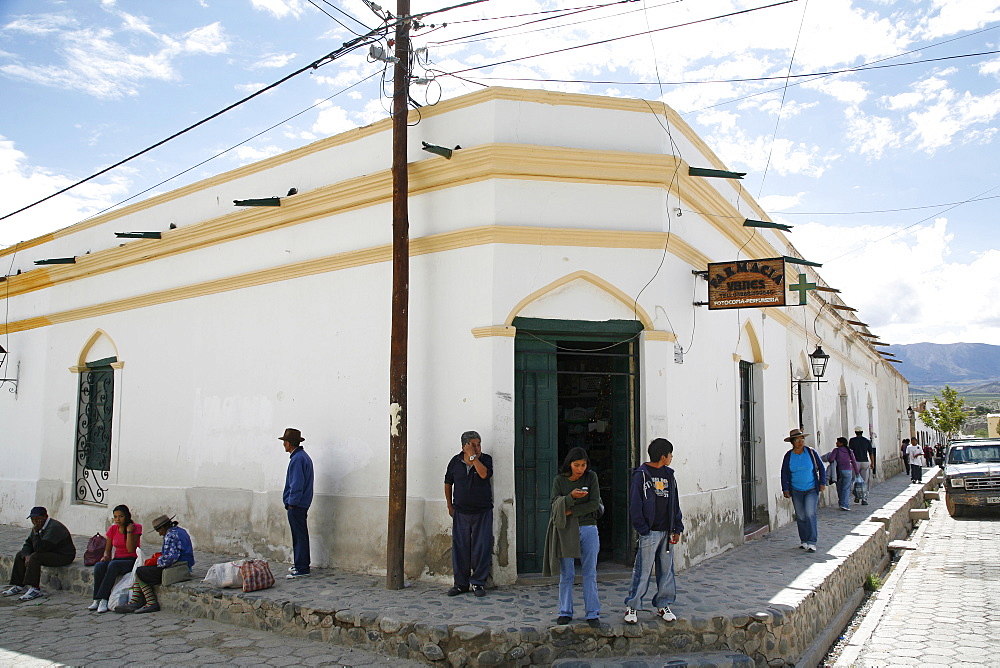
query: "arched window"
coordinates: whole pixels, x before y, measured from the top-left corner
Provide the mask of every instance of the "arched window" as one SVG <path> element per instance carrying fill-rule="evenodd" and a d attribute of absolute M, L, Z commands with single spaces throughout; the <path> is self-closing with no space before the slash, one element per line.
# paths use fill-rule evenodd
<path fill-rule="evenodd" d="M 121 367 L 113 341 L 102 330 L 97 330 L 84 346 L 76 366 L 71 367 L 71 371 L 78 374 L 78 405 L 76 427 L 74 501 L 106 504 L 105 495 L 110 477 L 112 448 L 112 429 L 114 413 L 115 381 L 115 370 Z"/>

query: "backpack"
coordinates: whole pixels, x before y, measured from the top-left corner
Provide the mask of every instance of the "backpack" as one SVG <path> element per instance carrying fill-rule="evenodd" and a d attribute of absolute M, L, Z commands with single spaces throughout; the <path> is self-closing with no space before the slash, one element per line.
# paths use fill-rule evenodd
<path fill-rule="evenodd" d="M 84 566 L 92 566 L 101 560 L 104 554 L 107 542 L 106 538 L 100 534 L 96 534 L 88 540 L 84 556 Z"/>

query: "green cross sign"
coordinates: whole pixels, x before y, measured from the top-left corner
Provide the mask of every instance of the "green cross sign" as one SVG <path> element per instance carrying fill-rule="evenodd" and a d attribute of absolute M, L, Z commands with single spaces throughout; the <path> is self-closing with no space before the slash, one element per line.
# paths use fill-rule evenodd
<path fill-rule="evenodd" d="M 799 276 L 799 282 L 788 286 L 788 290 L 799 292 L 799 305 L 805 305 L 807 301 L 806 295 L 807 291 L 815 289 L 818 286 L 814 283 L 807 282 L 807 275 L 800 273 Z"/>

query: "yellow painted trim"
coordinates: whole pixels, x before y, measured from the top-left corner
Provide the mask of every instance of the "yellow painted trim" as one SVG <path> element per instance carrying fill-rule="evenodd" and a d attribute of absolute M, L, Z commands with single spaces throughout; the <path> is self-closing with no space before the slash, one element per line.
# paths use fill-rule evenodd
<path fill-rule="evenodd" d="M 349 144 L 391 129 L 391 119 L 386 118 L 366 126 L 352 129 L 269 158 L 240 167 L 83 221 L 1 250 L 1 257 L 88 229 L 135 213 L 274 168 L 335 147 Z M 725 165 L 705 143 L 675 111 L 660 102 L 589 95 L 498 87 L 491 87 L 469 94 L 443 101 L 433 106 L 410 112 L 410 121 L 433 117 L 488 102 L 501 100 L 553 105 L 571 106 L 665 115 L 671 124 L 705 155 L 712 166 L 725 170 Z M 444 162 L 429 157 L 431 162 Z"/>
<path fill-rule="evenodd" d="M 386 244 L 305 261 L 135 296 L 118 300 L 68 310 L 0 325 L 0 333 L 12 333 L 176 301 L 383 262 L 391 261 L 391 245 Z M 506 226 L 483 226 L 411 239 L 410 256 L 416 256 L 489 244 L 521 244 L 547 246 L 572 246 L 605 248 L 662 249 L 668 235 L 661 233 L 629 232 L 567 228 L 545 228 Z M 609 284 L 601 285 L 602 280 L 595 277 L 597 285 L 631 306 L 632 299 Z M 690 247 L 675 235 L 670 235 L 669 250 L 675 251 Z M 641 319 L 645 327 L 650 327 L 651 319 L 640 307 Z"/>
<path fill-rule="evenodd" d="M 116 370 L 120 370 L 124 368 L 124 364 L 126 364 L 122 361 L 118 361 L 118 362 L 111 363 L 111 367 Z"/>
<path fill-rule="evenodd" d="M 496 337 L 508 337 L 512 338 L 516 336 L 516 328 L 508 325 L 497 325 L 495 326 L 488 326 L 473 328 L 471 331 L 475 338 Z"/>
<path fill-rule="evenodd" d="M 642 333 L 646 341 L 655 341 L 676 342 L 677 338 L 675 334 L 671 332 L 660 330 L 647 330 Z"/>
<path fill-rule="evenodd" d="M 744 320 L 743 328 L 748 340 L 753 358 L 752 360 L 754 364 L 764 363 L 761 344 L 755 328 L 749 319 Z"/>
<path fill-rule="evenodd" d="M 86 358 L 93 345 L 102 337 L 106 338 L 111 344 L 115 352 L 116 360 L 119 356 L 117 346 L 112 338 L 103 329 L 96 329 L 84 344 L 78 357 L 77 364 L 78 367 L 86 367 L 87 363 Z"/>
<path fill-rule="evenodd" d="M 576 280 L 583 280 L 604 291 L 621 302 L 628 308 L 632 310 L 643 325 L 645 329 L 652 329 L 652 320 L 643 308 L 630 296 L 609 282 L 590 272 L 581 270 L 564 276 L 535 291 L 521 300 L 511 311 L 505 321 L 505 325 L 511 325 L 515 317 L 530 304 L 544 296 Z"/>
<path fill-rule="evenodd" d="M 85 372 L 89 370 L 87 366 L 72 366 L 68 368 L 71 373 L 75 373 L 77 374 Z"/>
<path fill-rule="evenodd" d="M 742 360 L 742 356 L 736 353 L 732 353 L 733 360 L 734 362 L 738 362 Z"/>
<path fill-rule="evenodd" d="M 705 216 L 707 221 L 744 252 L 756 257 L 772 256 L 777 252 L 758 235 L 751 239 L 751 233 L 735 221 L 739 214 L 714 188 L 682 175 L 680 189 L 671 175 L 678 168 L 686 175 L 686 166 L 673 156 L 510 144 L 490 144 L 464 149 L 452 160 L 421 161 L 410 165 L 409 184 L 411 197 L 466 184 L 497 179 L 506 179 L 674 189 L 688 206 L 714 211 L 731 210 L 732 216 Z M 138 240 L 78 257 L 76 264 L 45 267 L 10 277 L 0 298 L 13 297 L 56 284 L 101 274 L 250 236 L 391 202 L 391 173 L 384 171 L 339 182 L 292 197 L 280 207 L 262 207 L 238 211 L 165 232 L 160 240 Z M 676 236 L 671 237 L 669 250 L 701 271 L 711 259 Z M 621 232 L 607 231 L 609 239 Z"/>

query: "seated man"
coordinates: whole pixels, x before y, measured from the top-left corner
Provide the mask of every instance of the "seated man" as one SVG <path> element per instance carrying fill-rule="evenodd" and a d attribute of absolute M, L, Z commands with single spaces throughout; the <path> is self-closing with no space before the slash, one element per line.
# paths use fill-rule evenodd
<path fill-rule="evenodd" d="M 28 517 L 32 522 L 33 527 L 20 552 L 15 555 L 10 581 L 10 587 L 2 592 L 2 596 L 12 596 L 20 594 L 19 601 L 30 601 L 44 595 L 40 588 L 41 566 L 57 567 L 68 565 L 75 559 L 76 549 L 69 531 L 63 524 L 49 517 L 44 507 L 33 507 Z"/>

